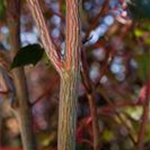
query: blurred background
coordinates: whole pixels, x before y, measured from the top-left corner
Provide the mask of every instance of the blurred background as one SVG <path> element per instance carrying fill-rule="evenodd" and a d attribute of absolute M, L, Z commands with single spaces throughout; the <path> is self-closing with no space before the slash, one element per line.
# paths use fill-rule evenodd
<path fill-rule="evenodd" d="M 87 64 L 89 70 L 88 74 L 94 87 L 95 97 L 95 101 L 98 113 L 98 122 L 100 129 L 100 137 L 102 146 L 102 150 L 132 150 L 135 146 L 135 142 L 138 138 L 138 134 L 141 126 L 144 105 L 149 97 L 148 93 L 150 77 L 149 78 L 150 28 L 150 1 L 143 0 L 143 3 L 137 0 L 135 5 L 128 5 L 126 0 L 82 0 L 81 10 L 80 10 L 82 29 L 82 37 Z M 30 65 L 25 66 L 25 71 L 27 80 L 30 102 L 32 105 L 32 111 L 34 118 L 34 127 L 38 145 L 40 149 L 47 150 L 56 150 L 57 138 L 58 105 L 59 101 L 59 76 L 49 61 L 45 53 L 36 66 Z M 11 110 L 9 100 L 11 97 L 7 84 L 0 71 L 0 147 L 17 148 L 22 148 L 19 126 L 15 116 Z M 51 35 L 54 41 L 61 49 L 63 54 L 65 47 L 65 14 L 66 8 L 64 0 L 42 0 L 39 1 Z M 89 150 L 93 149 L 92 142 L 93 136 L 91 123 L 90 110 L 85 86 L 81 77 L 78 90 L 77 131 L 76 135 L 77 143 L 77 150 Z M 41 43 L 39 34 L 26 2 L 22 0 L 21 17 L 21 33 L 20 37 L 22 46 L 37 43 Z M 0 0 L 0 65 L 6 67 L 11 64 L 9 57 L 10 53 L 9 34 L 9 30 L 7 22 L 7 4 L 5 0 Z M 145 126 L 144 145 L 144 150 L 150 150 L 150 118 L 149 116 Z M 150 110 L 146 115 L 150 115 Z"/>

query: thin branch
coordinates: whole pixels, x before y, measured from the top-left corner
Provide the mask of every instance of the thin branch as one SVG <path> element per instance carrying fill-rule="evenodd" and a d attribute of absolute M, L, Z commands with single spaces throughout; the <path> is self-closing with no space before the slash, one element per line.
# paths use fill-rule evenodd
<path fill-rule="evenodd" d="M 125 127 L 128 132 L 129 137 L 135 146 L 136 142 L 133 136 L 132 136 L 130 128 L 127 124 L 122 117 L 118 112 L 116 109 L 116 108 L 107 95 L 105 94 L 101 91 L 101 93 L 104 98 L 108 104 L 112 109 L 117 117 L 120 121 L 121 123 L 122 121 L 122 123 Z"/>
<path fill-rule="evenodd" d="M 35 105 L 43 98 L 48 94 L 50 94 L 50 92 L 54 87 L 58 81 L 58 77 L 57 76 L 51 84 L 50 82 L 50 86 L 44 91 L 45 92 L 41 94 L 43 95 L 41 95 L 33 102 L 31 104 L 32 107 Z"/>
<path fill-rule="evenodd" d="M 22 142 L 23 148 L 25 150 L 37 150 L 37 147 L 35 139 L 33 127 L 33 123 L 32 112 L 28 104 L 29 104 L 29 100 L 27 84 L 24 69 L 21 67 L 20 67 L 13 70 L 12 69 L 14 87 L 16 96 L 15 103 L 16 104 L 12 105 L 13 112 L 14 112 L 17 118 L 19 124 L 21 135 Z M 12 1 L 7 0 L 7 23 L 9 30 L 9 42 L 12 56 L 15 56 L 18 51 L 19 51 L 21 43 L 20 42 L 20 24 L 21 6 L 21 2 L 20 0 L 16 0 Z"/>
<path fill-rule="evenodd" d="M 0 94 L 5 95 L 9 94 L 9 91 L 0 91 Z"/>
<path fill-rule="evenodd" d="M 63 27 L 63 23 L 65 20 L 63 17 L 63 6 L 64 0 L 59 0 L 59 13 L 62 17 L 60 19 L 60 27 L 59 25 L 60 31 L 59 40 L 61 40 L 61 36 L 65 35 L 64 34 L 63 29 L 62 31 Z"/>
<path fill-rule="evenodd" d="M 93 89 L 92 85 L 89 75 L 88 65 L 85 57 L 85 53 L 82 48 L 81 54 L 82 60 L 81 58 L 82 62 L 82 66 L 81 75 L 86 91 L 87 95 L 86 93 L 88 99 L 90 108 L 92 121 L 93 137 L 93 144 L 94 150 L 100 150 L 100 133 L 98 121 L 97 107 L 96 106 L 95 100 L 94 87 Z"/>
<path fill-rule="evenodd" d="M 82 139 L 82 143 L 86 143 L 93 147 L 93 144 L 90 140 L 86 139 Z"/>
<path fill-rule="evenodd" d="M 102 65 L 102 67 L 100 71 L 100 75 L 97 80 L 97 82 L 95 86 L 97 88 L 98 87 L 100 82 L 102 78 L 108 70 L 109 66 L 110 63 L 111 65 L 112 58 L 111 61 L 109 60 L 112 56 L 113 54 L 113 50 L 111 49 L 110 48 L 106 43 L 105 49 L 106 47 L 106 51 L 105 54 L 106 52 L 106 57 Z M 107 49 L 110 49 L 108 52 Z"/>
<path fill-rule="evenodd" d="M 116 103 L 118 104 L 113 104 L 116 111 L 118 109 L 123 109 L 129 107 L 140 107 L 143 105 L 140 103 Z M 99 112 L 110 113 L 114 112 L 114 109 L 108 105 L 109 106 L 104 106 L 100 107 Z"/>
<path fill-rule="evenodd" d="M 79 50 L 80 52 L 81 41 L 80 36 L 80 25 L 79 10 L 78 8 L 80 4 L 77 3 L 81 3 L 77 0 L 67 0 L 66 3 L 66 47 L 65 60 L 66 58 L 65 64 L 66 62 L 65 66 L 66 70 L 74 69 L 74 71 L 78 69 L 78 64 L 80 59 L 78 58 L 80 53 Z M 74 45 L 77 45 L 77 49 L 75 49 Z M 72 8 L 74 9 L 71 9 Z M 73 58 L 75 59 L 72 59 Z"/>
<path fill-rule="evenodd" d="M 58 55 L 57 48 L 57 47 L 53 41 L 48 29 L 42 13 L 38 0 L 27 0 L 27 2 L 29 6 L 35 21 L 38 29 L 40 33 L 41 40 L 45 49 L 45 51 L 47 54 L 52 63 L 58 72 L 61 72 L 62 62 L 61 64 L 60 56 L 60 52 Z"/>
<path fill-rule="evenodd" d="M 148 84 L 147 82 L 146 96 L 145 103 L 143 105 L 143 113 L 142 120 L 138 136 L 137 147 L 136 145 L 135 150 L 143 150 L 144 146 L 144 139 L 146 128 L 146 126 L 148 122 L 149 105 L 150 101 L 150 76 L 149 74 Z"/>
<path fill-rule="evenodd" d="M 92 29 L 96 26 L 99 21 L 99 19 L 103 16 L 104 16 L 105 13 L 108 8 L 109 4 L 109 1 L 111 0 L 105 0 L 104 3 L 97 16 L 91 21 L 93 23 L 91 23 L 89 28 L 86 33 L 84 40 L 87 39 L 88 39 L 90 33 Z"/>

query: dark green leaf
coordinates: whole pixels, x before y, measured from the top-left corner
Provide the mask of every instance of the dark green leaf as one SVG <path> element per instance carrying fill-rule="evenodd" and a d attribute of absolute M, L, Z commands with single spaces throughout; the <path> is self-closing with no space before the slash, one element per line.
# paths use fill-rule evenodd
<path fill-rule="evenodd" d="M 139 77 L 143 80 L 141 81 L 146 82 L 148 78 L 149 70 L 149 54 L 147 53 L 145 54 L 139 55 L 136 59 L 136 60 L 138 64 L 138 71 Z"/>
<path fill-rule="evenodd" d="M 134 19 L 139 21 L 139 20 L 141 21 L 146 20 L 150 20 L 150 0 L 129 0 L 131 1 L 127 3 L 128 8 L 129 12 L 133 18 Z"/>
<path fill-rule="evenodd" d="M 87 148 L 83 145 L 77 145 L 77 150 L 85 150 Z"/>
<path fill-rule="evenodd" d="M 6 10 L 5 1 L 4 0 L 0 0 L 0 20 L 3 20 L 4 19 L 6 14 Z"/>
<path fill-rule="evenodd" d="M 39 44 L 31 44 L 33 45 L 29 45 L 21 48 L 19 52 L 18 50 L 18 52 L 14 58 L 14 59 L 11 65 L 11 69 L 18 67 L 32 64 L 35 65 L 39 62 L 43 55 L 44 51 Z"/>

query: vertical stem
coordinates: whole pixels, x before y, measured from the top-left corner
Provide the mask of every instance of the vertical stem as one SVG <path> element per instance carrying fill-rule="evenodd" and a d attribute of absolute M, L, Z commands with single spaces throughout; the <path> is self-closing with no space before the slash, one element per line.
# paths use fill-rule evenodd
<path fill-rule="evenodd" d="M 81 31 L 80 24 L 79 6 L 80 4 L 80 0 L 66 0 L 66 52 L 65 57 L 66 61 L 65 68 L 66 70 L 73 69 L 75 71 L 79 69 L 80 49 L 81 45 L 80 29 Z"/>
<path fill-rule="evenodd" d="M 46 26 L 38 0 L 27 0 L 28 5 L 29 5 L 39 31 L 41 35 L 41 39 L 46 52 L 49 58 L 60 75 L 61 77 L 60 98 L 59 114 L 58 141 L 58 150 L 75 150 L 75 143 L 76 115 L 77 93 L 78 77 L 80 70 L 79 66 L 80 56 L 80 52 L 79 52 L 81 44 L 80 32 L 79 7 L 80 0 L 66 0 L 66 50 L 65 59 L 61 62 L 60 58 L 58 56 L 56 51 L 56 47 L 51 37 L 48 32 L 48 28 Z"/>
<path fill-rule="evenodd" d="M 0 148 L 2 145 L 2 102 L 1 102 L 0 103 L 0 113 L 1 111 L 0 116 Z M 0 102 L 1 100 L 1 99 L 0 97 Z"/>
<path fill-rule="evenodd" d="M 19 122 L 21 133 L 22 141 L 24 150 L 36 150 L 35 137 L 34 138 L 33 127 L 32 116 L 31 109 L 29 106 L 28 92 L 27 88 L 25 75 L 24 70 L 23 68 L 18 68 L 13 70 L 13 77 L 16 90 L 16 95 L 18 103 L 18 106 L 14 107 L 13 109 L 16 115 Z M 7 0 L 7 4 L 8 14 L 7 19 L 8 17 L 8 24 L 10 35 L 10 40 L 9 38 L 11 50 L 12 56 L 14 56 L 20 48 L 20 10 L 21 2 L 20 0 L 16 0 L 12 1 Z"/>
<path fill-rule="evenodd" d="M 59 112 L 58 139 L 58 150 L 75 150 L 76 124 L 76 117 L 77 109 L 76 111 L 77 103 L 77 99 L 78 93 L 77 95 L 78 78 L 80 70 L 79 64 L 80 58 L 80 48 L 81 44 L 80 31 L 80 22 L 79 17 L 80 19 L 79 12 L 79 0 L 66 0 L 66 49 L 65 58 L 64 71 L 60 74 L 61 76 L 60 98 Z"/>
<path fill-rule="evenodd" d="M 96 104 L 95 99 L 94 87 L 92 85 L 91 78 L 90 80 L 89 73 L 88 65 L 87 63 L 85 53 L 83 48 L 81 52 L 82 64 L 82 68 L 81 75 L 83 82 L 84 85 L 86 90 L 87 96 L 89 102 L 90 110 L 92 121 L 93 138 L 93 144 L 94 150 L 100 150 L 100 131 L 98 121 L 98 116 Z"/>
<path fill-rule="evenodd" d="M 16 89 L 16 93 L 19 104 L 19 106 L 14 109 L 16 115 L 19 123 L 21 134 L 22 142 L 24 150 L 37 150 L 36 146 L 34 133 L 33 128 L 33 123 L 32 116 L 31 107 L 29 107 L 28 94 L 27 90 L 26 81 L 23 69 L 19 68 L 21 69 L 17 69 L 14 71 L 14 75 L 17 75 L 14 78 Z"/>
<path fill-rule="evenodd" d="M 94 150 L 100 150 L 100 134 L 98 121 L 97 108 L 95 103 L 95 99 L 94 96 L 95 98 L 93 91 L 92 93 L 88 93 L 87 95 L 89 103 L 91 115 L 92 121 L 93 136 L 93 144 Z"/>
<path fill-rule="evenodd" d="M 43 46 L 48 57 L 51 62 L 54 66 L 55 68 L 60 74 L 61 70 L 62 65 L 60 59 L 60 53 L 58 53 L 57 48 L 50 34 L 49 35 L 49 30 L 47 26 L 43 15 L 42 12 L 40 5 L 38 0 L 26 0 L 31 12 L 34 19 L 37 27 L 40 34 L 40 36 Z"/>
<path fill-rule="evenodd" d="M 145 103 L 143 105 L 143 112 L 142 121 L 141 123 L 139 132 L 138 136 L 137 147 L 136 145 L 135 150 L 143 150 L 144 146 L 144 140 L 145 136 L 146 126 L 148 122 L 149 115 L 149 111 L 150 97 L 150 74 L 149 72 L 149 76 L 146 87 L 146 94 Z"/>
<path fill-rule="evenodd" d="M 76 72 L 71 72 L 73 73 L 65 73 L 61 79 L 60 95 L 59 114 L 58 134 L 58 150 L 75 150 L 75 140 L 76 126 L 76 122 L 77 96 L 78 75 L 80 73 Z"/>

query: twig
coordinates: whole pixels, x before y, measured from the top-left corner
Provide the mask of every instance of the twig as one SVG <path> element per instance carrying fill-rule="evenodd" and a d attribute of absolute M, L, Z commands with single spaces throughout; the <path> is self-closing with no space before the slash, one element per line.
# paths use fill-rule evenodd
<path fill-rule="evenodd" d="M 108 97 L 105 93 L 104 95 L 102 91 L 101 93 L 102 95 L 106 101 L 112 109 L 113 110 L 115 114 L 125 127 L 127 129 L 129 137 L 135 146 L 136 142 L 134 138 L 131 133 L 130 128 L 123 119 L 116 109 L 116 108 L 112 102 L 111 103 L 111 99 L 110 101 Z"/>
<path fill-rule="evenodd" d="M 12 71 L 15 91 L 16 97 L 17 98 L 15 102 L 16 105 L 13 105 L 12 109 L 16 116 L 17 117 L 20 129 L 22 142 L 23 148 L 25 150 L 37 150 L 37 145 L 36 145 L 34 133 L 33 128 L 33 123 L 32 112 L 28 104 L 29 104 L 29 100 L 28 91 L 25 74 L 24 69 L 21 67 L 13 69 Z M 16 0 L 12 1 L 7 0 L 7 17 L 9 32 L 9 42 L 12 56 L 15 56 L 18 51 L 19 51 L 21 43 L 20 42 L 20 20 L 21 6 L 21 2 L 20 0 Z"/>
<path fill-rule="evenodd" d="M 8 91 L 0 91 L 0 94 L 5 95 L 6 95 L 10 92 Z"/>
<path fill-rule="evenodd" d="M 49 31 L 48 29 L 44 18 L 42 13 L 41 8 L 39 4 L 38 0 L 27 0 L 29 6 L 34 18 L 35 18 L 36 24 L 40 33 L 42 42 L 45 49 L 45 51 L 48 56 L 48 57 L 52 63 L 55 67 L 58 72 L 60 73 L 62 69 L 62 63 L 60 59 L 60 53 L 58 53 L 57 48 L 57 47 L 52 39 L 51 34 L 50 36 Z"/>
<path fill-rule="evenodd" d="M 117 104 L 113 104 L 116 111 L 118 108 L 120 109 L 128 107 L 135 107 L 142 106 L 142 104 L 140 103 L 119 103 Z M 104 106 L 100 107 L 100 112 L 110 113 L 114 112 L 114 109 L 108 105 L 109 106 Z"/>
<path fill-rule="evenodd" d="M 93 137 L 93 144 L 94 150 L 100 150 L 100 133 L 98 121 L 97 108 L 95 102 L 95 98 L 94 89 L 93 89 L 91 81 L 89 77 L 88 65 L 86 61 L 85 54 L 85 53 L 82 48 L 81 54 L 83 55 L 81 55 L 82 59 L 82 66 L 81 75 L 83 82 L 84 85 L 87 93 L 87 96 L 89 103 L 91 113 L 92 121 Z"/>
<path fill-rule="evenodd" d="M 105 0 L 105 1 L 97 16 L 91 21 L 92 23 L 87 31 L 84 39 L 88 39 L 90 33 L 92 29 L 96 26 L 99 21 L 99 20 L 105 13 L 108 8 L 109 4 L 108 6 L 110 0 Z"/>
<path fill-rule="evenodd" d="M 87 139 L 82 139 L 82 142 L 85 143 L 86 143 L 93 147 L 93 143 L 89 142 L 91 141 Z"/>
<path fill-rule="evenodd" d="M 41 100 L 48 94 L 50 94 L 50 92 L 54 87 L 58 81 L 59 78 L 57 76 L 52 83 L 50 85 L 44 92 L 45 93 L 41 93 L 43 94 L 39 96 L 35 101 L 31 103 L 31 107 L 33 107 L 35 105 Z"/>
<path fill-rule="evenodd" d="M 143 113 L 142 120 L 138 136 L 137 147 L 136 145 L 135 150 L 143 150 L 144 144 L 144 138 L 147 122 L 148 124 L 148 116 L 149 110 L 150 96 L 150 76 L 149 74 L 148 84 L 147 82 L 146 96 L 145 103 L 143 105 Z"/>

